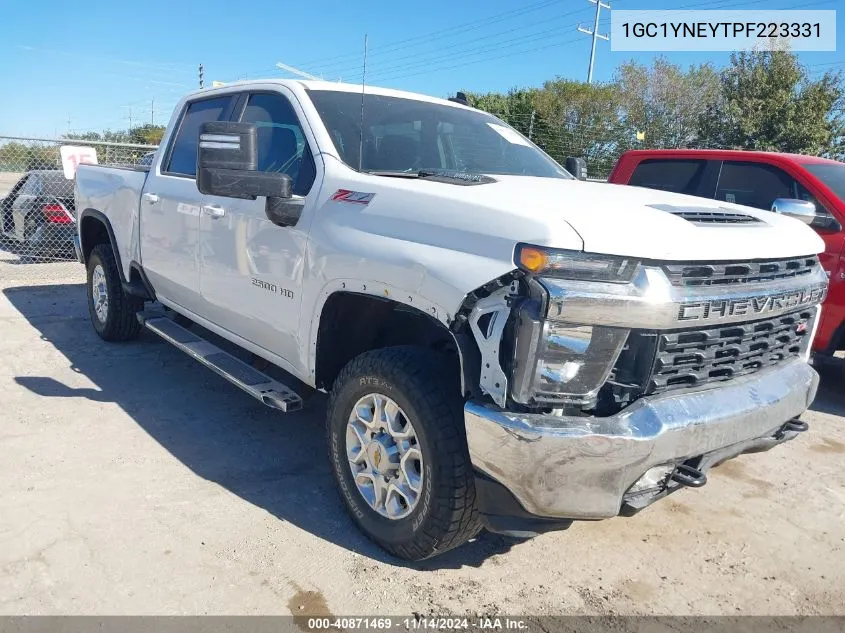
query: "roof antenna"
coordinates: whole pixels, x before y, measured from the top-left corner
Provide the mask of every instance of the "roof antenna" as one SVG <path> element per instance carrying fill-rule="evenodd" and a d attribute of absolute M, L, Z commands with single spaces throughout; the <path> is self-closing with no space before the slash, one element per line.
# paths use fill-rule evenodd
<path fill-rule="evenodd" d="M 363 153 L 363 138 L 364 116 L 364 102 L 366 73 L 367 51 L 368 37 L 365 33 L 364 42 L 364 50 L 363 65 L 362 80 L 361 103 L 361 115 L 359 133 L 359 151 L 358 172 L 362 171 Z"/>

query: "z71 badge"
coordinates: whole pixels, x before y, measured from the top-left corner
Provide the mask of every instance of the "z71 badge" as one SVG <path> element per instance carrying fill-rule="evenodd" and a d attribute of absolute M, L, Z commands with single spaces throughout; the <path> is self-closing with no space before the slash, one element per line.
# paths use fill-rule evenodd
<path fill-rule="evenodd" d="M 342 189 L 338 189 L 331 197 L 331 201 L 357 204 L 366 206 L 371 202 L 375 195 L 375 193 L 358 192 Z"/>

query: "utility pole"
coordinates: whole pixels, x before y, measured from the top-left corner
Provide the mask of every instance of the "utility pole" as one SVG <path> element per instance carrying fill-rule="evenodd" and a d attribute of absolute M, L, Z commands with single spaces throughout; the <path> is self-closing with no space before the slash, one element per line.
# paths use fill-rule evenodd
<path fill-rule="evenodd" d="M 199 88 L 203 90 L 204 84 L 204 68 L 202 63 L 200 63 L 198 68 L 199 74 Z"/>
<path fill-rule="evenodd" d="M 131 130 L 133 126 L 133 120 L 132 105 L 123 105 L 122 108 L 126 108 L 128 111 L 128 129 Z"/>
<path fill-rule="evenodd" d="M 154 99 L 152 99 L 151 102 L 151 125 L 155 126 L 154 125 Z"/>
<path fill-rule="evenodd" d="M 594 25 L 592 30 L 582 27 L 579 23 L 578 30 L 592 37 L 592 43 L 587 80 L 588 84 L 592 83 L 593 70 L 595 57 L 597 40 L 600 39 L 608 41 L 610 37 L 599 33 L 600 13 L 602 8 L 610 9 L 610 4 L 605 4 L 600 0 L 588 0 L 596 5 Z"/>

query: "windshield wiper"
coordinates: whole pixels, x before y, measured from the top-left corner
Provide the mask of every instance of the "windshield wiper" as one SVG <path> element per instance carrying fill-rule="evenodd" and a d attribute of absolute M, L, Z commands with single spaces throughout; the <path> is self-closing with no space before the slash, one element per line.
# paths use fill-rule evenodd
<path fill-rule="evenodd" d="M 414 171 L 400 171 L 378 170 L 368 171 L 365 173 L 381 176 L 402 178 L 431 180 L 450 184 L 471 185 L 484 184 L 496 182 L 494 178 L 485 175 L 453 170 L 429 169 Z"/>
<path fill-rule="evenodd" d="M 382 176 L 386 177 L 409 178 L 415 179 L 420 177 L 419 172 L 409 171 L 376 170 L 364 170 L 364 173 L 371 175 Z"/>

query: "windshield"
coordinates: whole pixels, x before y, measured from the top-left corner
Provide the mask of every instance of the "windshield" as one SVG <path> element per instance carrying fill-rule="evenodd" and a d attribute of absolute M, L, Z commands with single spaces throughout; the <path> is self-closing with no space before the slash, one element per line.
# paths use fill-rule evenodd
<path fill-rule="evenodd" d="M 573 178 L 566 171 L 521 135 L 500 120 L 484 112 L 405 98 L 366 94 L 364 98 L 363 159 L 360 164 L 361 169 L 368 172 L 415 173 L 437 170 L 489 175 L 504 174 L 557 178 Z M 362 142 L 360 131 L 362 104 L 362 94 L 331 90 L 308 90 L 309 95 L 332 138 L 341 160 L 354 169 L 359 169 L 359 155 Z"/>
<path fill-rule="evenodd" d="M 832 163 L 805 163 L 804 166 L 809 172 L 821 180 L 840 200 L 845 201 L 845 164 L 840 163 L 836 164 Z"/>

